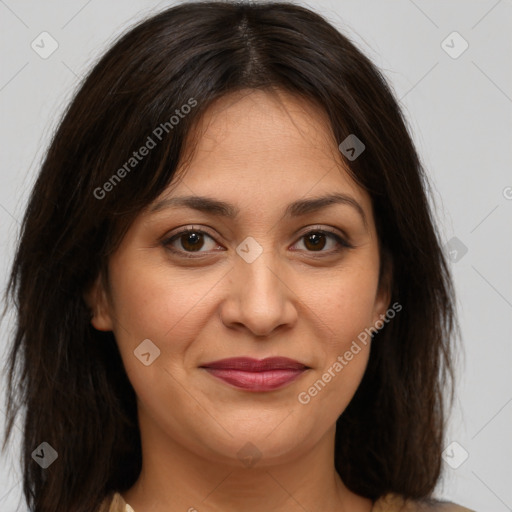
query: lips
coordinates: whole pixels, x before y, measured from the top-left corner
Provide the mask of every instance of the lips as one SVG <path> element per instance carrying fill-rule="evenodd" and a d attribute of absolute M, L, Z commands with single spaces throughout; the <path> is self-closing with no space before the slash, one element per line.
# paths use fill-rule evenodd
<path fill-rule="evenodd" d="M 283 357 L 271 357 L 260 360 L 244 357 L 237 358 L 224 359 L 203 364 L 201 367 L 217 369 L 227 369 L 251 372 L 259 372 L 273 370 L 298 370 L 307 368 L 305 365 L 295 360 Z"/>
<path fill-rule="evenodd" d="M 302 375 L 309 367 L 295 360 L 283 357 L 271 357 L 260 360 L 244 357 L 224 359 L 203 364 L 199 367 L 204 369 L 211 375 L 238 388 L 250 391 L 268 391 L 280 388 L 290 383 Z"/>

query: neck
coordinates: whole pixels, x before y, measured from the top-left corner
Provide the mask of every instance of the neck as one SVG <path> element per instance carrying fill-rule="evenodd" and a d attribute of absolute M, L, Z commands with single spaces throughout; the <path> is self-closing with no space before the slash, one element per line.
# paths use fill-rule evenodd
<path fill-rule="evenodd" d="M 139 415 L 143 456 L 142 470 L 137 481 L 123 496 L 136 512 L 144 511 L 159 512 L 238 512 L 242 510 L 246 512 L 300 512 L 321 510 L 325 512 L 371 512 L 372 500 L 358 496 L 346 487 L 335 470 L 333 460 L 335 427 L 329 430 L 316 445 L 301 455 L 287 459 L 280 457 L 278 462 L 266 457 L 251 461 L 250 457 L 243 460 L 222 461 L 200 455 L 173 440 L 150 421 L 144 421 L 144 415 Z"/>

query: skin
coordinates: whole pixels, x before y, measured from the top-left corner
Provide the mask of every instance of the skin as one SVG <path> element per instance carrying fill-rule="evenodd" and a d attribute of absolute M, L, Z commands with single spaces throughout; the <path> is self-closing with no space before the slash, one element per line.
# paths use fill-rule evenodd
<path fill-rule="evenodd" d="M 86 298 L 93 310 L 92 325 L 99 330 L 113 330 L 129 378 L 137 394 L 144 467 L 138 480 L 123 496 L 136 512 L 203 511 L 220 512 L 371 511 L 372 501 L 352 493 L 341 480 L 333 464 L 335 422 L 351 400 L 363 376 L 369 356 L 369 343 L 307 404 L 299 403 L 298 394 L 309 389 L 350 347 L 364 329 L 373 326 L 389 307 L 389 289 L 379 285 L 380 255 L 370 196 L 349 177 L 325 114 L 311 104 L 281 91 L 274 95 L 258 90 L 224 96 L 209 108 L 198 127 L 198 144 L 180 178 L 156 200 L 184 195 L 207 196 L 231 203 L 241 210 L 236 218 L 229 219 L 183 207 L 141 211 L 109 262 L 109 295 L 99 279 Z M 232 387 L 198 367 L 205 362 L 236 356 L 254 357 L 285 356 L 306 364 L 311 368 L 284 388 L 268 392 L 249 392 Z M 338 204 L 295 218 L 282 216 L 287 205 L 296 200 L 321 196 L 335 192 L 351 196 L 362 208 L 368 225 L 351 205 Z M 173 253 L 161 243 L 183 227 L 206 230 L 197 253 L 185 235 L 168 244 L 192 259 Z M 144 339 L 150 339 L 160 349 L 160 356 L 146 367 L 133 353 Z M 235 249 L 250 235 L 264 250 L 251 264 L 238 255 Z M 316 249 L 304 234 L 331 228 L 354 246 L 346 249 L 328 234 Z M 249 442 L 259 458 L 249 467 L 236 453 Z"/>

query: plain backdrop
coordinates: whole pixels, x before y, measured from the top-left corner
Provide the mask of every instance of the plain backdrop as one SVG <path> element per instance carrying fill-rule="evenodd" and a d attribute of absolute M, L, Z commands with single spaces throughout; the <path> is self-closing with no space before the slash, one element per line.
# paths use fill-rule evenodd
<path fill-rule="evenodd" d="M 503 512 L 512 510 L 511 466 L 512 454 L 512 382 L 510 369 L 512 361 L 512 227 L 512 122 L 512 6 L 510 0 L 453 1 L 441 0 L 312 0 L 303 4 L 325 15 L 383 70 L 405 112 L 419 152 L 433 186 L 432 204 L 452 266 L 458 297 L 458 310 L 464 350 L 457 355 L 457 393 L 447 436 L 443 478 L 436 494 L 481 512 Z M 136 21 L 173 4 L 169 1 L 57 0 L 0 0 L 1 67 L 0 74 L 1 142 L 0 191 L 0 286 L 4 289 L 22 215 L 42 157 L 61 114 L 85 73 L 116 37 Z M 21 422 L 18 418 L 14 439 L 0 458 L 0 511 L 27 510 L 22 501 L 19 465 Z M 12 326 L 12 314 L 1 325 L 0 359 L 3 364 Z M 3 429 L 4 404 L 2 395 L 0 417 L 0 433 Z M 54 44 L 59 46 L 50 56 L 41 55 L 43 45 L 48 53 Z M 32 48 L 39 40 L 39 53 Z M 2 394 L 6 384 L 2 375 Z"/>

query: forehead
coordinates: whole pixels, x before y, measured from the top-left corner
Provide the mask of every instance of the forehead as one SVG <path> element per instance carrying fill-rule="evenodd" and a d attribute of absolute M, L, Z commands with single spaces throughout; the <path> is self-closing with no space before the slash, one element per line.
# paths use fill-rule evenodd
<path fill-rule="evenodd" d="M 209 160 L 209 165 L 215 164 L 224 165 L 234 162 L 238 167 L 245 162 L 247 166 L 271 166 L 275 172 L 280 168 L 284 171 L 290 171 L 290 157 L 295 167 L 299 161 L 310 167 L 313 161 L 324 166 L 342 162 L 325 112 L 319 107 L 296 96 L 277 90 L 268 91 L 258 90 L 244 90 L 220 98 L 209 107 L 190 136 L 195 142 L 195 152 L 191 155 L 196 165 L 205 160 Z"/>
<path fill-rule="evenodd" d="M 361 204 L 371 219 L 371 198 L 349 175 L 335 139 L 326 112 L 316 104 L 294 95 L 275 89 L 271 92 L 260 90 L 244 90 L 221 97 L 208 108 L 189 135 L 178 174 L 180 180 L 173 183 L 157 200 L 178 195 L 193 195 L 215 197 L 237 205 L 241 209 L 271 209 L 274 205 L 293 202 L 298 199 L 335 192 L 351 195 Z"/>

